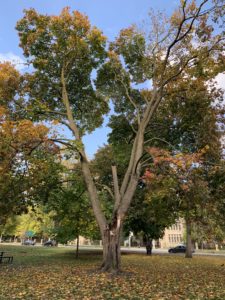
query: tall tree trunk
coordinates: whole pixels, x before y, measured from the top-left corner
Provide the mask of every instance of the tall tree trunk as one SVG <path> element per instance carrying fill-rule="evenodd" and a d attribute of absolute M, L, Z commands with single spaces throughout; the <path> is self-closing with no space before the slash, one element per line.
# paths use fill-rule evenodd
<path fill-rule="evenodd" d="M 192 258 L 192 247 L 191 232 L 191 223 L 189 219 L 187 217 L 186 222 L 186 250 L 185 257 L 188 258 Z"/>

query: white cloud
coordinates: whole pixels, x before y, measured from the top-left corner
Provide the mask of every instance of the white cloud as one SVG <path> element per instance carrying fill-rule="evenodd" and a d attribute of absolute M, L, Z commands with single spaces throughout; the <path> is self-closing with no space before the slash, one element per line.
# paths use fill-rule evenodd
<path fill-rule="evenodd" d="M 14 67 L 19 71 L 21 71 L 28 67 L 27 66 L 25 63 L 25 62 L 22 58 L 15 54 L 11 52 L 7 52 L 9 53 L 0 53 L 0 61 L 1 63 L 7 61 L 11 62 L 11 63 L 16 66 Z"/>

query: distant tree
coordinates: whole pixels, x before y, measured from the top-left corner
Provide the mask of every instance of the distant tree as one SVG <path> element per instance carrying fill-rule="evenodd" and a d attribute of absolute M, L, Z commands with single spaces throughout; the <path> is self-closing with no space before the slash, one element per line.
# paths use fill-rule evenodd
<path fill-rule="evenodd" d="M 124 229 L 127 234 L 131 230 L 136 236 L 141 236 L 143 240 L 146 247 L 147 253 L 151 255 L 151 251 L 148 251 L 148 245 L 150 249 L 152 245 L 152 239 L 157 240 L 163 237 L 166 228 L 174 224 L 178 216 L 176 204 L 168 191 L 169 185 L 167 184 L 165 188 L 165 193 L 163 193 L 162 188 L 160 193 L 156 193 L 156 191 L 152 191 L 151 195 L 148 193 L 147 188 L 139 188 L 135 194 L 134 199 L 131 205 L 126 219 L 124 225 Z"/>
<path fill-rule="evenodd" d="M 27 238 L 26 232 L 31 231 L 32 231 L 34 236 L 39 238 L 44 239 L 51 237 L 51 234 L 54 228 L 54 224 L 51 213 L 50 214 L 46 212 L 44 207 L 39 206 L 34 208 L 29 207 L 28 212 L 17 217 L 17 225 L 15 229 L 15 235 L 21 238 Z"/>
<path fill-rule="evenodd" d="M 18 220 L 17 220 L 16 216 L 10 216 L 5 222 L 0 225 L 0 241 L 5 238 L 3 237 L 11 236 L 9 237 L 15 236 L 15 234 L 16 228 L 18 224 Z"/>
<path fill-rule="evenodd" d="M 222 245 L 225 238 L 225 233 L 224 228 L 218 225 L 218 224 L 214 218 L 207 217 L 207 223 L 201 222 L 197 222 L 192 224 L 192 240 L 198 244 L 199 246 L 203 248 L 208 246 L 209 243 L 215 247 L 215 244 Z"/>

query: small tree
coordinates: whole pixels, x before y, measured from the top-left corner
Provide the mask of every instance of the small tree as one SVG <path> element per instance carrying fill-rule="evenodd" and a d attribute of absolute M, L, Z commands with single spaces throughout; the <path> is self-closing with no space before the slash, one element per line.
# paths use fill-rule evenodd
<path fill-rule="evenodd" d="M 75 239 L 77 240 L 77 244 L 76 257 L 78 257 L 79 243 L 79 236 L 93 239 L 97 237 L 99 240 L 99 232 L 98 227 L 93 214 L 84 184 L 80 179 L 73 176 L 76 185 L 64 186 L 62 185 L 52 192 L 49 198 L 48 203 L 46 207 L 47 211 L 50 211 L 52 215 L 52 219 L 55 225 L 52 232 L 58 242 L 66 243 Z"/>

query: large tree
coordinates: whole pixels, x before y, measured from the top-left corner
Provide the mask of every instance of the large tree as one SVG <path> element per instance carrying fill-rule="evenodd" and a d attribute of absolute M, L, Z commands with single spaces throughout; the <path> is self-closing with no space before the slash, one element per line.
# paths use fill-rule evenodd
<path fill-rule="evenodd" d="M 102 271 L 120 270 L 120 247 L 119 243 L 122 226 L 140 177 L 144 147 L 145 132 L 165 94 L 165 89 L 169 83 L 175 80 L 188 68 L 194 68 L 200 63 L 203 69 L 212 64 L 218 65 L 223 58 L 222 53 L 223 36 L 220 32 L 220 16 L 224 10 L 223 2 L 204 0 L 198 2 L 182 0 L 180 6 L 168 20 L 163 19 L 161 25 L 154 17 L 150 33 L 147 37 L 134 26 L 121 31 L 119 36 L 106 54 L 105 47 L 106 39 L 96 27 L 91 27 L 87 17 L 75 11 L 71 15 L 68 9 L 64 9 L 59 16 L 48 16 L 39 14 L 34 10 L 25 11 L 25 16 L 17 23 L 17 28 L 24 53 L 34 68 L 33 74 L 27 76 L 27 82 L 28 110 L 32 106 L 34 112 L 45 117 L 57 119 L 71 130 L 75 140 L 68 145 L 77 151 L 92 206 L 100 229 L 103 242 L 103 256 Z M 121 113 L 133 129 L 134 139 L 127 168 L 123 179 L 118 181 L 116 165 L 112 165 L 112 173 L 114 206 L 110 217 L 106 218 L 100 204 L 97 188 L 89 164 L 82 140 L 84 134 L 92 131 L 102 124 L 103 116 L 108 110 L 108 101 L 109 97 L 113 101 L 116 113 Z M 147 92 L 142 92 L 134 85 L 147 81 L 151 81 L 151 87 Z M 97 73 L 97 80 L 93 84 L 93 75 Z M 218 30 L 214 30 L 213 25 L 216 21 Z M 67 144 L 67 140 L 61 140 L 62 143 Z"/>

